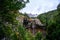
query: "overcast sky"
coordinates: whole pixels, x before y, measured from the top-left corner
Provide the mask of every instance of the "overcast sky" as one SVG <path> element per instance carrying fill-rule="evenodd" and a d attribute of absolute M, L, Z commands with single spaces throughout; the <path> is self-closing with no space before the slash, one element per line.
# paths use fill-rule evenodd
<path fill-rule="evenodd" d="M 23 13 L 25 13 L 23 12 L 35 14 L 39 14 L 50 11 L 56 9 L 58 4 L 59 4 L 60 0 L 29 0 L 30 2 L 26 4 L 26 7 L 19 11 Z"/>

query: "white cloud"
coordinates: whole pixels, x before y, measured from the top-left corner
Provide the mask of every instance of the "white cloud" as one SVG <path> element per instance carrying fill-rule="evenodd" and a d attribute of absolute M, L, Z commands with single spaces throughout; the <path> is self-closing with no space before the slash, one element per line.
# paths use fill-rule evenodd
<path fill-rule="evenodd" d="M 30 3 L 26 4 L 26 7 L 19 11 L 21 12 L 25 13 L 24 12 L 28 13 L 37 14 L 43 13 L 48 11 L 56 9 L 57 5 L 59 4 L 59 0 L 30 0 Z"/>

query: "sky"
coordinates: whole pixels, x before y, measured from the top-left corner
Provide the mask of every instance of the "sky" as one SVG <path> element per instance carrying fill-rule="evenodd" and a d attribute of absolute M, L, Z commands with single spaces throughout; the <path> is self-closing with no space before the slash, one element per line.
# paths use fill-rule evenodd
<path fill-rule="evenodd" d="M 25 12 L 29 14 L 39 14 L 53 10 L 54 10 L 58 7 L 57 6 L 60 2 L 60 0 L 29 0 L 30 2 L 26 4 L 26 7 L 18 11 L 24 13 L 25 13 Z"/>

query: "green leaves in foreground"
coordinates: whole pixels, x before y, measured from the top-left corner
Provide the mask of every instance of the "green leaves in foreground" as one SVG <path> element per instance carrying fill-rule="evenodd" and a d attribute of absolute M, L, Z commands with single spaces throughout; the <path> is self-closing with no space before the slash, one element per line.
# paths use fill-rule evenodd
<path fill-rule="evenodd" d="M 41 40 L 42 38 L 42 33 L 40 32 L 38 32 L 35 37 L 35 40 Z"/>

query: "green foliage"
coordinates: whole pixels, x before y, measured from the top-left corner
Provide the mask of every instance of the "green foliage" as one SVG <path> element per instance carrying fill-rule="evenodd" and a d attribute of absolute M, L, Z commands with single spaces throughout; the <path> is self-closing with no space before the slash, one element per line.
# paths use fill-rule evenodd
<path fill-rule="evenodd" d="M 26 40 L 34 40 L 34 35 L 32 35 L 32 33 L 28 31 L 27 31 L 25 36 L 26 38 Z"/>
<path fill-rule="evenodd" d="M 35 40 L 41 40 L 42 38 L 42 33 L 40 32 L 38 32 L 35 37 Z"/>
<path fill-rule="evenodd" d="M 20 35 L 21 40 L 26 40 L 25 36 L 26 34 L 26 30 L 23 26 L 19 26 L 18 29 L 18 31 Z"/>
<path fill-rule="evenodd" d="M 19 13 L 18 14 L 18 10 L 24 8 L 26 3 L 29 1 L 27 0 L 26 2 L 23 0 L 24 1 L 12 0 L 0 0 L 0 39 L 4 38 L 5 36 L 7 39 L 14 40 L 19 40 L 17 37 L 16 32 L 17 32 L 16 28 L 18 27 L 18 20 L 17 22 L 16 17 L 18 17 Z"/>
<path fill-rule="evenodd" d="M 58 12 L 60 13 L 60 2 L 57 7 Z"/>
<path fill-rule="evenodd" d="M 46 36 L 46 40 L 60 40 L 60 35 L 59 37 L 60 31 L 60 4 L 59 4 L 56 10 L 50 11 L 46 13 L 39 15 L 38 17 L 45 25 L 46 23 L 46 29 L 47 33 Z"/>
<path fill-rule="evenodd" d="M 49 12 L 38 15 L 38 17 L 36 18 L 40 19 L 41 22 L 45 24 L 46 24 L 46 20 L 48 24 L 49 21 L 50 22 L 51 19 L 53 21 L 55 16 L 58 15 L 58 11 L 56 10 L 52 10 L 54 11 L 49 11 Z"/>
<path fill-rule="evenodd" d="M 23 8 L 24 7 L 25 7 L 26 2 L 25 4 L 24 0 L 23 1 L 13 0 L 0 0 L 0 5 L 2 8 L 1 9 L 5 10 L 3 9 L 10 10 L 18 10 Z M 23 3 L 22 4 L 22 2 L 23 2 Z"/>

